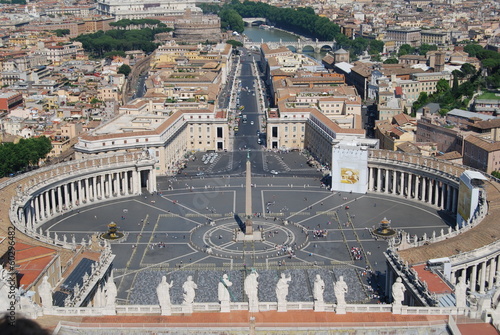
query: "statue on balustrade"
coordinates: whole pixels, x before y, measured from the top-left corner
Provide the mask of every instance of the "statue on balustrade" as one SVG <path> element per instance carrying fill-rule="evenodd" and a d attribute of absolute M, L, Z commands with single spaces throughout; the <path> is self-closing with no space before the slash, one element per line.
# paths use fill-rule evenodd
<path fill-rule="evenodd" d="M 314 300 L 318 302 L 322 302 L 324 301 L 323 296 L 325 287 L 325 283 L 324 282 L 319 274 L 317 274 L 314 283 L 313 290 L 313 294 Z"/>
<path fill-rule="evenodd" d="M 53 306 L 53 302 L 52 291 L 53 290 L 52 286 L 48 281 L 48 276 L 44 276 L 42 282 L 38 287 L 38 293 L 41 299 L 42 306 L 45 308 L 50 308 Z"/>
<path fill-rule="evenodd" d="M 455 286 L 455 291 L 456 307 L 459 308 L 465 308 L 466 306 L 466 294 L 467 286 L 465 282 L 465 276 L 460 276 L 459 281 Z"/>
<path fill-rule="evenodd" d="M 244 285 L 244 289 L 245 293 L 248 297 L 249 309 L 252 313 L 258 311 L 258 281 L 257 279 L 259 276 L 255 269 L 252 269 L 251 273 L 245 278 Z"/>
<path fill-rule="evenodd" d="M 111 276 L 108 279 L 107 284 L 106 282 L 105 289 L 106 307 L 113 308 L 115 308 L 117 292 L 117 288 L 114 282 L 114 278 L 111 272 Z"/>
<path fill-rule="evenodd" d="M 218 298 L 221 303 L 226 303 L 230 302 L 230 294 L 229 289 L 233 284 L 229 279 L 227 274 L 224 274 L 218 285 Z"/>
<path fill-rule="evenodd" d="M 170 289 L 173 285 L 173 281 L 172 280 L 169 284 L 166 280 L 166 276 L 162 276 L 162 279 L 158 286 L 156 290 L 161 311 L 162 315 L 170 315 L 171 311 Z"/>
<path fill-rule="evenodd" d="M 191 304 L 194 302 L 195 296 L 195 290 L 198 288 L 196 283 L 193 282 L 192 276 L 188 276 L 182 287 L 184 292 L 183 296 L 184 300 L 183 304 Z"/>
<path fill-rule="evenodd" d="M 287 302 L 286 299 L 288 294 L 289 288 L 289 284 L 291 280 L 291 276 L 286 277 L 285 273 L 281 273 L 281 277 L 278 282 L 276 286 L 276 292 L 277 300 L 278 304 L 282 304 Z"/>
<path fill-rule="evenodd" d="M 337 302 L 337 306 L 344 306 L 346 305 L 345 296 L 348 291 L 348 287 L 342 276 L 339 276 L 339 280 L 335 283 L 334 284 L 334 292 Z"/>
<path fill-rule="evenodd" d="M 399 306 L 403 304 L 406 289 L 400 277 L 398 277 L 395 282 L 392 286 L 392 291 L 393 305 Z"/>

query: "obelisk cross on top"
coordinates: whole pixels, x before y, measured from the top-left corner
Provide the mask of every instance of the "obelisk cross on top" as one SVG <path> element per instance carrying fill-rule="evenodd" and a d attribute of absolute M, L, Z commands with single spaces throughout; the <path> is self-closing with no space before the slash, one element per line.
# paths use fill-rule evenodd
<path fill-rule="evenodd" d="M 252 194 L 251 171 L 250 150 L 247 151 L 246 174 L 246 186 L 245 191 L 246 195 L 245 200 L 245 212 L 246 218 L 245 225 L 246 229 L 245 234 L 248 235 L 253 235 L 253 231 L 252 222 L 251 218 L 253 214 L 252 209 Z"/>

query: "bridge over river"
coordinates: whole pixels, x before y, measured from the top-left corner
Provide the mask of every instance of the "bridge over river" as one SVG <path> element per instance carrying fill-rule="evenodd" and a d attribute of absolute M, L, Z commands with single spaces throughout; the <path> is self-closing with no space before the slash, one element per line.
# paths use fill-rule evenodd
<path fill-rule="evenodd" d="M 247 48 L 253 48 L 257 47 L 260 48 L 261 44 L 266 43 L 271 49 L 275 49 L 281 47 L 286 47 L 294 50 L 299 53 L 309 50 L 314 50 L 315 53 L 318 53 L 323 50 L 334 50 L 334 41 L 318 41 L 316 38 L 316 41 L 299 39 L 295 42 L 281 40 L 277 42 L 265 42 L 263 41 L 259 42 L 245 41 L 243 45 Z"/>

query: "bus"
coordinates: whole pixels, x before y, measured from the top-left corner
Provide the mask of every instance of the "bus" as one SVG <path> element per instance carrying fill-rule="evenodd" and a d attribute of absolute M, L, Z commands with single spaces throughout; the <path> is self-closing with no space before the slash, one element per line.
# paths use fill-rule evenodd
<path fill-rule="evenodd" d="M 242 119 L 244 124 L 245 123 L 247 122 L 247 115 L 243 115 Z"/>

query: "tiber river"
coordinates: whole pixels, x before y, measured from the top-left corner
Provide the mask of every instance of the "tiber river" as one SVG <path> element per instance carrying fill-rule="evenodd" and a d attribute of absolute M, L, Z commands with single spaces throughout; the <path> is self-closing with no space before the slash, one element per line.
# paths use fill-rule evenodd
<path fill-rule="evenodd" d="M 298 37 L 290 33 L 281 30 L 275 29 L 261 29 L 258 27 L 253 26 L 251 27 L 245 27 L 244 33 L 250 41 L 255 42 L 279 42 L 281 38 L 281 40 L 285 42 L 288 41 L 292 41 L 296 42 L 298 39 Z M 310 52 L 304 52 L 304 54 L 308 55 L 320 61 L 325 56 L 326 52 L 317 53 Z"/>

